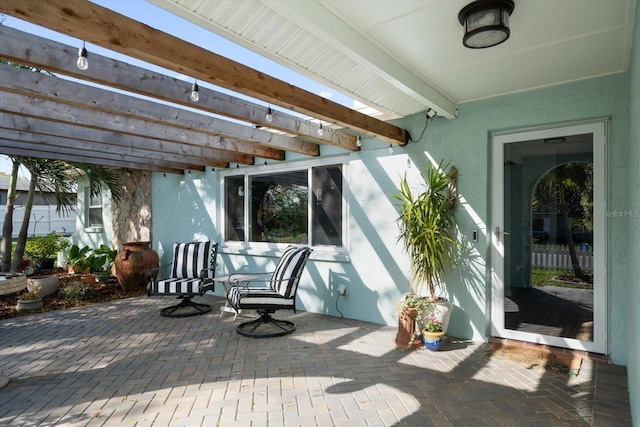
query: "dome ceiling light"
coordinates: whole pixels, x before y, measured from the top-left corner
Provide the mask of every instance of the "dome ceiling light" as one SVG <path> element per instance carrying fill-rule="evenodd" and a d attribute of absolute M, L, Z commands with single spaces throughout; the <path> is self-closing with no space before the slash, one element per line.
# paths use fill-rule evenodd
<path fill-rule="evenodd" d="M 462 8 L 458 16 L 459 22 L 463 25 L 465 32 L 463 39 L 463 45 L 472 49 L 478 49 L 492 47 L 504 42 L 510 37 L 509 18 L 514 9 L 514 2 L 511 0 L 478 0 Z"/>

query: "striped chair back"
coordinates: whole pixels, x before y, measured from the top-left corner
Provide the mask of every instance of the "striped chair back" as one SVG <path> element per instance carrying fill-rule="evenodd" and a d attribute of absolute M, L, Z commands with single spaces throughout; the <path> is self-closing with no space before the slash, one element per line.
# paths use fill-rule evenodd
<path fill-rule="evenodd" d="M 307 247 L 297 248 L 289 245 L 283 254 L 271 277 L 271 285 L 272 289 L 285 298 L 289 298 L 296 293 L 296 290 L 306 263 L 312 250 Z"/>
<path fill-rule="evenodd" d="M 203 269 L 210 268 L 212 251 L 216 249 L 215 244 L 209 241 L 205 242 L 173 243 L 173 258 L 171 270 L 171 277 L 183 279 L 186 278 L 198 278 Z M 207 277 L 213 278 L 213 271 L 207 270 Z"/>

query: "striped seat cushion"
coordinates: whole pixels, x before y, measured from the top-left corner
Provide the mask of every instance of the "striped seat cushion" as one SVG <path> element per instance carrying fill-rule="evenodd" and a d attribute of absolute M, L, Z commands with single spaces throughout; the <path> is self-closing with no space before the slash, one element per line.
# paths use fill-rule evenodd
<path fill-rule="evenodd" d="M 229 290 L 228 299 L 236 309 L 257 309 L 261 308 L 288 309 L 293 309 L 295 306 L 295 298 L 284 298 L 279 293 L 268 287 L 244 287 L 238 286 L 233 287 Z"/>
<path fill-rule="evenodd" d="M 170 277 L 179 279 L 190 278 L 195 278 L 199 277 L 202 271 L 210 267 L 210 261 L 212 243 L 209 241 L 207 242 L 174 243 L 173 248 L 173 258 Z M 212 271 L 208 271 L 208 277 L 212 277 Z"/>
<path fill-rule="evenodd" d="M 204 281 L 198 278 L 169 278 L 164 280 L 160 280 L 155 283 L 155 289 L 153 289 L 153 293 L 168 294 L 202 294 L 202 285 Z"/>

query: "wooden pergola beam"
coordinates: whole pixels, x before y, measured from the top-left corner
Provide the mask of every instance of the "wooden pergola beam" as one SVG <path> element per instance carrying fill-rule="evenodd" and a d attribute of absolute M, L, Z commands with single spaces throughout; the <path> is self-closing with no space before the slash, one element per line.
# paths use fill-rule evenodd
<path fill-rule="evenodd" d="M 13 156 L 20 156 L 41 158 L 55 160 L 60 160 L 113 167 L 153 171 L 169 173 L 183 173 L 183 169 L 175 169 L 166 164 L 154 164 L 154 162 L 143 162 L 128 160 L 115 160 L 107 158 L 97 157 L 93 154 L 84 152 L 75 152 L 63 153 L 58 149 L 52 150 L 40 145 L 18 144 L 14 141 L 0 139 L 0 148 L 3 154 Z M 197 167 L 203 170 L 203 167 Z"/>
<path fill-rule="evenodd" d="M 257 135 L 253 128 L 167 105 L 86 85 L 0 63 L 0 90 L 27 95 L 70 105 L 66 109 L 73 110 L 79 122 L 104 122 L 105 115 L 113 117 L 107 124 L 114 128 L 121 124 L 119 131 L 127 132 L 127 129 L 136 129 L 132 133 L 145 136 L 201 145 L 207 145 L 211 148 L 247 154 L 277 160 L 284 160 L 284 149 L 307 155 L 319 155 L 318 145 L 264 131 Z M 229 143 L 229 135 L 234 135 L 235 142 Z M 215 140 L 217 145 L 210 144 Z"/>
<path fill-rule="evenodd" d="M 148 142 L 153 140 L 164 141 L 173 144 L 164 146 L 163 150 L 183 155 L 188 155 L 245 164 L 255 164 L 254 157 L 250 154 L 231 150 L 237 141 L 227 141 L 217 136 L 204 134 L 151 123 L 130 118 L 121 117 L 99 111 L 92 111 L 74 106 L 12 93 L 0 92 L 0 99 L 4 100 L 0 107 L 0 111 L 10 114 L 66 124 L 83 128 L 84 138 L 90 140 L 100 140 L 99 136 L 91 136 L 91 130 L 112 132 L 124 135 L 124 138 L 130 137 L 131 144 L 141 142 L 141 147 L 151 150 L 160 151 L 154 144 Z M 224 146 L 226 150 L 220 150 L 218 146 Z"/>
<path fill-rule="evenodd" d="M 78 48 L 50 40 L 5 26 L 0 26 L 0 57 L 18 63 L 108 86 L 118 89 L 224 116 L 303 137 L 318 143 L 323 143 L 354 151 L 358 151 L 356 136 L 327 128 L 321 137 L 317 132 L 318 125 L 272 108 L 272 122 L 266 122 L 267 107 L 200 86 L 201 100 L 196 104 L 189 100 L 192 84 L 187 82 L 91 52 L 91 68 L 81 72 L 70 58 L 76 58 Z"/>
<path fill-rule="evenodd" d="M 197 160 L 203 165 L 219 165 L 229 163 L 228 159 L 222 156 L 228 154 L 209 150 L 205 147 L 196 147 L 179 143 L 123 134 L 99 129 L 89 129 L 83 126 L 45 120 L 40 118 L 5 113 L 0 115 L 0 128 L 32 132 L 40 134 L 74 139 L 88 143 L 98 143 L 104 146 L 105 150 L 116 153 L 124 148 L 132 148 L 141 152 L 148 151 L 180 156 Z"/>
<path fill-rule="evenodd" d="M 85 0 L 3 0 L 0 4 L 0 13 L 4 13 L 33 23 L 148 62 L 236 92 L 318 118 L 324 121 L 356 130 L 394 144 L 403 145 L 408 141 L 408 133 L 403 129 L 346 107 L 226 58 Z"/>
<path fill-rule="evenodd" d="M 33 150 L 53 151 L 62 154 L 76 154 L 82 152 L 86 156 L 93 154 L 101 158 L 108 158 L 115 161 L 133 162 L 140 163 L 150 162 L 151 165 L 159 167 L 165 165 L 174 169 L 190 169 L 205 166 L 226 167 L 228 163 L 222 160 L 212 160 L 202 161 L 204 159 L 167 153 L 163 153 L 147 150 L 119 147 L 92 141 L 77 140 L 69 137 L 29 131 L 0 128 L 0 139 L 13 142 L 13 146 L 24 148 L 28 151 Z"/>

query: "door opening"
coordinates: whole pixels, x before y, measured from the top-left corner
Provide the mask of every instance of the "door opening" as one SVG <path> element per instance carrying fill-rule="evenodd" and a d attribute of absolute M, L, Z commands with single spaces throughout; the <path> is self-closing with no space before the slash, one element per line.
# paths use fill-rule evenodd
<path fill-rule="evenodd" d="M 605 238 L 604 219 L 597 212 L 604 212 L 604 172 L 605 122 L 519 132 L 493 136 L 493 173 L 492 294 L 492 333 L 496 336 L 602 353 L 606 353 L 606 305 Z"/>

